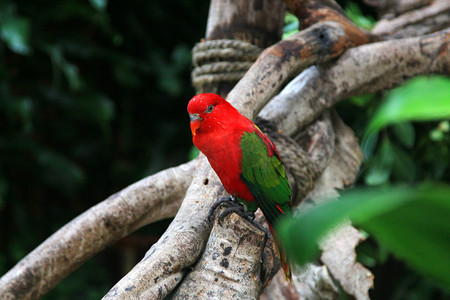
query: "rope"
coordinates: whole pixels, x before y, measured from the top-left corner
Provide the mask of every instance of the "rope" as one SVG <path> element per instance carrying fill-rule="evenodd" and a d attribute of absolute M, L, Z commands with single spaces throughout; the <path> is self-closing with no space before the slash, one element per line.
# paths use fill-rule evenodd
<path fill-rule="evenodd" d="M 192 80 L 193 84 L 198 91 L 202 92 L 207 85 L 216 84 L 220 82 L 236 82 L 240 80 L 258 57 L 262 50 L 258 47 L 248 42 L 236 40 L 212 40 L 196 44 L 192 51 L 193 55 L 193 63 L 195 68 L 192 72 Z"/>

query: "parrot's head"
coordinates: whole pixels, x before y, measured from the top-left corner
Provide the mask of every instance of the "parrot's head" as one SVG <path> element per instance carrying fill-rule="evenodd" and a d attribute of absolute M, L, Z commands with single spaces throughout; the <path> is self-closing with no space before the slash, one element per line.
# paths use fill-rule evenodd
<path fill-rule="evenodd" d="M 194 96 L 189 102 L 187 108 L 190 118 L 190 123 L 192 134 L 194 137 L 199 133 L 199 130 L 211 128 L 220 123 L 222 116 L 224 116 L 227 111 L 235 109 L 228 102 L 217 94 L 209 93 L 204 93 Z"/>

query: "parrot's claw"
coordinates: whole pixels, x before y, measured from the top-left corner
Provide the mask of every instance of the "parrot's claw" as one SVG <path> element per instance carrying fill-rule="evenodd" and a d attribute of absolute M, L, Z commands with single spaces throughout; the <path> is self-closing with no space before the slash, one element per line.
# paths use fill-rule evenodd
<path fill-rule="evenodd" d="M 209 211 L 208 216 L 208 221 L 211 222 L 214 220 L 216 213 L 217 208 L 221 206 L 224 206 L 228 208 L 236 205 L 236 203 L 238 203 L 234 197 L 232 196 L 227 196 L 225 197 L 220 198 L 215 202 L 214 202 Z"/>
<path fill-rule="evenodd" d="M 249 212 L 245 211 L 245 207 L 232 196 L 229 196 L 218 199 L 211 207 L 208 216 L 208 221 L 211 222 L 213 221 L 216 214 L 217 207 L 223 206 L 227 208 L 218 216 L 219 225 L 222 225 L 223 219 L 229 214 L 233 212 L 237 213 L 239 216 L 250 219 L 250 221 L 253 221 L 255 217 L 254 212 Z"/>
<path fill-rule="evenodd" d="M 253 221 L 255 219 L 255 215 L 254 212 L 251 212 L 245 211 L 243 205 L 239 203 L 237 203 L 237 205 L 226 208 L 223 212 L 222 211 L 218 217 L 219 226 L 220 225 L 222 225 L 223 219 L 229 214 L 233 212 L 237 214 L 242 217 L 250 219 L 250 221 Z"/>

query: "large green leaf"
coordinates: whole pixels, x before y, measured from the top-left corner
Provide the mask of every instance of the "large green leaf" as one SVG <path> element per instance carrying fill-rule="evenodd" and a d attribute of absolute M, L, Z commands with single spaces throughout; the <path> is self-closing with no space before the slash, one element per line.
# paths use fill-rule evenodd
<path fill-rule="evenodd" d="M 379 130 L 388 125 L 408 121 L 423 121 L 450 118 L 450 78 L 438 76 L 429 78 L 425 77 L 414 78 L 403 86 L 393 90 L 388 95 L 384 103 L 379 108 L 367 127 L 366 134 L 371 134 Z"/>
<path fill-rule="evenodd" d="M 344 193 L 339 201 L 331 201 L 303 213 L 295 219 L 286 219 L 278 228 L 281 237 L 285 242 L 287 250 L 297 263 L 302 264 L 314 259 L 319 252 L 317 241 L 322 237 L 332 228 L 348 217 L 356 225 L 372 234 L 382 246 L 388 249 L 408 264 L 437 282 L 450 288 L 450 238 L 450 224 L 449 220 L 450 212 L 450 186 L 438 185 L 411 188 L 400 188 L 355 190 Z"/>

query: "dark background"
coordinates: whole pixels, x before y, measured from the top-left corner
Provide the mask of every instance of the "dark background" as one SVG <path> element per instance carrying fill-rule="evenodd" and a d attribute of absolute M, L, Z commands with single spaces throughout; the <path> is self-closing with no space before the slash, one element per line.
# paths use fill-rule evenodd
<path fill-rule="evenodd" d="M 190 49 L 205 35 L 209 1 L 170 0 L 162 1 L 119 1 L 95 0 L 89 1 L 55 0 L 16 1 L 5 0 L 0 2 L 0 202 L 0 275 L 6 272 L 55 231 L 85 210 L 132 183 L 157 171 L 187 161 L 192 146 L 186 110 L 187 101 L 196 93 L 190 83 L 191 59 Z M 112 246 L 89 261 L 55 288 L 45 299 L 97 299 L 103 296 L 143 255 L 165 229 L 170 219 L 146 227 Z M 432 284 L 377 247 L 376 243 L 370 239 L 359 248 L 364 262 L 370 265 L 376 276 L 376 289 L 371 295 L 378 299 L 435 299 L 441 294 Z M 356 105 L 354 101 L 339 107 L 341 113 L 358 134 L 362 132 L 373 109 L 372 104 Z M 374 12 L 361 5 L 363 13 L 374 16 Z M 344 7 L 352 1 L 339 1 Z"/>

